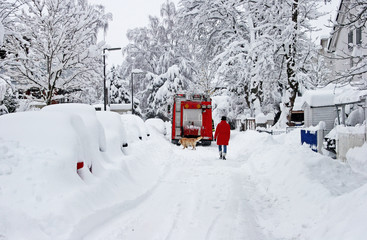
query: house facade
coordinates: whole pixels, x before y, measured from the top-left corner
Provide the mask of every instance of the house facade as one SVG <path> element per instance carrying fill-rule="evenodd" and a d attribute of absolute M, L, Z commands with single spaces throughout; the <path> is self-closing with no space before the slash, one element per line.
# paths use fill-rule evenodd
<path fill-rule="evenodd" d="M 355 19 L 357 15 L 356 4 L 355 0 L 340 0 L 340 3 L 337 15 L 335 21 L 336 23 L 333 29 L 332 34 L 328 42 L 326 56 L 330 58 L 332 62 L 330 66 L 332 73 L 332 79 L 338 79 L 338 73 L 349 70 L 357 65 L 359 59 L 367 55 L 366 41 L 367 41 L 367 31 L 364 21 L 356 21 L 351 24 L 351 19 Z M 354 76 L 353 80 L 357 82 L 360 79 L 367 79 L 367 74 L 358 76 Z"/>

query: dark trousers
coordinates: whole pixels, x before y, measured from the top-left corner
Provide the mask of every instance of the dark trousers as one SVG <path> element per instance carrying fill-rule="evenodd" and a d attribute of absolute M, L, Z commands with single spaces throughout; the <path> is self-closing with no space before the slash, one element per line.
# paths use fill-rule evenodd
<path fill-rule="evenodd" d="M 227 151 L 227 145 L 222 145 L 218 145 L 219 150 L 221 153 L 222 149 L 222 146 L 223 146 L 223 152 L 226 153 Z"/>

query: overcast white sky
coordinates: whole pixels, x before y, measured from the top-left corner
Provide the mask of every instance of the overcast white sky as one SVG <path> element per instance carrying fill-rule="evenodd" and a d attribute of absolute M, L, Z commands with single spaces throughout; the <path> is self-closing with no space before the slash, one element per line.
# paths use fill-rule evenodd
<path fill-rule="evenodd" d="M 132 29 L 138 27 L 143 27 L 147 26 L 148 22 L 148 15 L 156 16 L 160 16 L 160 11 L 161 5 L 167 0 L 89 0 L 89 3 L 94 4 L 100 4 L 105 6 L 107 12 L 113 13 L 113 21 L 109 25 L 109 29 L 105 40 L 108 46 L 113 48 L 118 47 L 124 48 L 128 43 L 126 36 L 127 29 Z M 112 51 L 108 53 L 108 58 L 106 62 L 108 68 L 112 66 L 112 64 L 121 64 L 123 59 L 121 51 Z M 175 3 L 176 7 L 177 7 L 179 0 L 169 0 Z"/>

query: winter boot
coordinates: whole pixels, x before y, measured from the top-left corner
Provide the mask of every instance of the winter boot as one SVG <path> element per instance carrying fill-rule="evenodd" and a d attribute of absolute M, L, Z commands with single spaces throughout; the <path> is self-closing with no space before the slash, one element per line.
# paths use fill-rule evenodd
<path fill-rule="evenodd" d="M 223 157 L 221 150 L 219 153 L 219 158 L 222 159 Z"/>
<path fill-rule="evenodd" d="M 224 160 L 226 160 L 226 153 L 223 153 L 222 158 Z"/>

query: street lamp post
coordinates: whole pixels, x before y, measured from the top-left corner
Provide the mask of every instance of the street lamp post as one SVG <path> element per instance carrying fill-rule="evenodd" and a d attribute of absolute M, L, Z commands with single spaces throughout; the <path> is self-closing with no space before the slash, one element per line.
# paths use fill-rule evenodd
<path fill-rule="evenodd" d="M 104 73 L 104 84 L 103 88 L 104 93 L 103 97 L 104 95 L 104 111 L 106 111 L 106 106 L 108 101 L 107 96 L 106 79 L 106 70 L 105 57 L 105 53 L 106 49 L 108 51 L 121 50 L 121 48 L 103 48 L 103 57 Z"/>
<path fill-rule="evenodd" d="M 131 102 L 132 106 L 131 104 L 132 110 L 132 114 L 134 114 L 134 109 L 133 94 L 133 78 L 134 74 L 145 74 L 145 72 L 138 69 L 133 69 L 131 72 L 131 100 L 132 104 Z"/>

